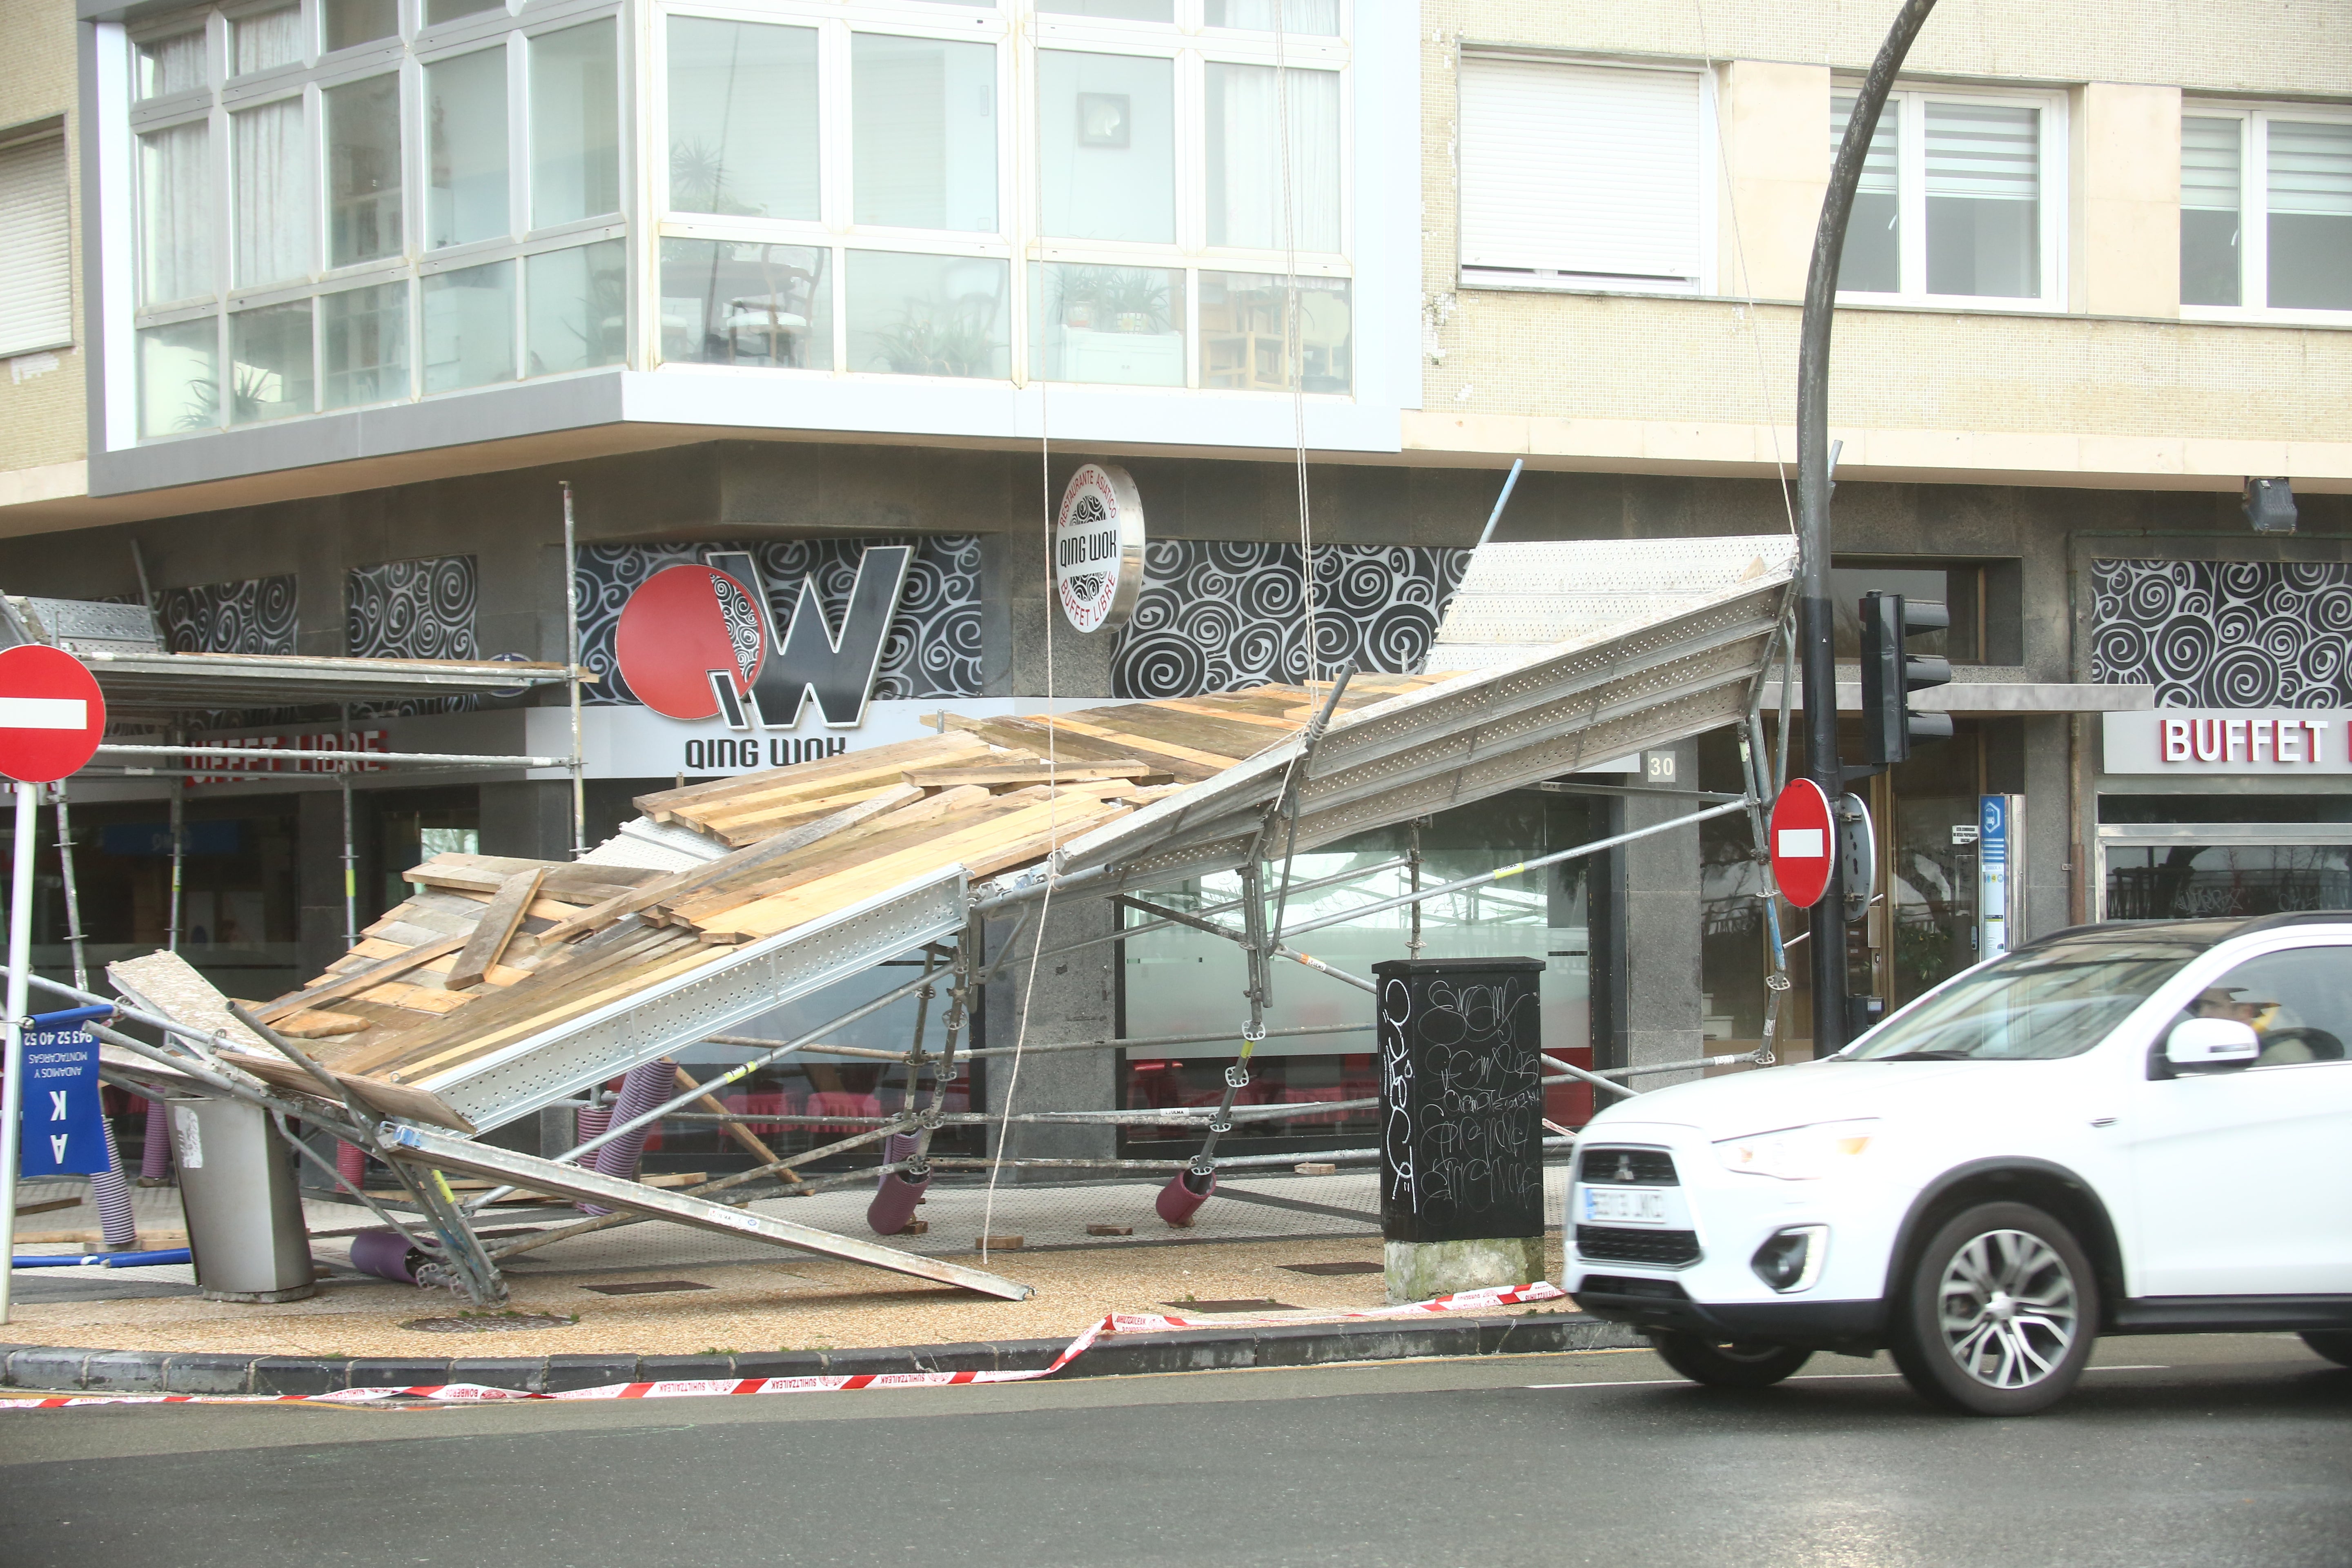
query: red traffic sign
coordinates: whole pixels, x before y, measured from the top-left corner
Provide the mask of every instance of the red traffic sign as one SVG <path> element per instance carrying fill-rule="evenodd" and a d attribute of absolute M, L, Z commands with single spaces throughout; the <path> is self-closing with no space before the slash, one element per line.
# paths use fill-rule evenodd
<path fill-rule="evenodd" d="M 0 773 L 23 783 L 51 783 L 69 776 L 90 760 L 101 740 L 106 721 L 105 702 L 97 682 L 80 660 L 59 649 L 41 645 L 23 645 L 0 650 Z"/>
<path fill-rule="evenodd" d="M 1793 779 L 1775 800 L 1769 826 L 1770 867 L 1781 895 L 1795 906 L 1810 908 L 1819 902 L 1826 890 L 1836 845 L 1830 802 L 1823 789 L 1811 779 Z"/>

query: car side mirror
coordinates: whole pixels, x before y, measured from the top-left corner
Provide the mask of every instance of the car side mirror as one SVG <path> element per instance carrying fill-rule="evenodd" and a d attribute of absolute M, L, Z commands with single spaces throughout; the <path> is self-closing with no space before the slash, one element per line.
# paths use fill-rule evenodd
<path fill-rule="evenodd" d="M 2220 1018 L 2190 1018 L 2177 1024 L 2166 1038 L 2164 1052 L 2166 1061 L 2177 1072 L 2201 1072 L 2249 1066 L 2261 1056 L 2260 1038 L 2250 1026 L 2238 1020 Z"/>

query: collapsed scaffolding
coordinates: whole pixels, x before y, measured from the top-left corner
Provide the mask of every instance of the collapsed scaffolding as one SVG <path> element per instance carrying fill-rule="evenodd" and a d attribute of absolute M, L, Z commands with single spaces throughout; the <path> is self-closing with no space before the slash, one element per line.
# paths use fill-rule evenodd
<path fill-rule="evenodd" d="M 109 1079 L 142 1092 L 215 1094 L 258 1106 L 323 1175 L 384 1222 L 380 1271 L 503 1303 L 502 1262 L 581 1234 L 655 1218 L 1019 1300 L 1029 1288 L 996 1274 L 754 1211 L 756 1200 L 878 1183 L 866 1223 L 884 1237 L 902 1229 L 935 1171 L 1164 1174 L 1158 1213 L 1179 1226 L 1213 1194 L 1218 1174 L 1299 1158 L 1218 1152 L 1235 1127 L 1295 1108 L 1236 1104 L 1261 1042 L 1297 1033 L 1265 1026 L 1276 959 L 1366 993 L 1373 984 L 1292 945 L 1310 933 L 1385 912 L 1423 904 L 1637 840 L 1744 812 L 1760 845 L 1762 809 L 1787 759 L 1768 760 L 1759 706 L 1771 664 L 1788 660 L 1792 541 L 1776 536 L 1605 544 L 1481 545 L 1442 625 L 1423 677 L 1336 675 L 1329 682 L 1093 709 L 1042 720 L 940 720 L 938 737 L 641 798 L 646 816 L 571 864 L 443 857 L 410 873 L 426 894 L 465 899 L 459 931 L 404 921 L 446 911 L 403 904 L 311 984 L 261 1007 L 98 997 L 85 986 L 37 984 L 155 1031 L 153 1045 L 101 1024 Z M 1235 943 L 1245 960 L 1241 1048 L 1213 1109 L 953 1110 L 946 1096 L 961 1061 L 1217 1042 L 1231 1032 L 958 1048 L 982 987 L 1008 965 L 1178 927 Z M 1677 796 L 1697 808 L 1667 820 L 1424 889 L 1418 852 L 1328 879 L 1293 880 L 1298 853 L 1728 725 L 1737 726 L 1747 787 L 1732 795 L 1568 784 L 1568 790 Z M 903 1108 L 874 1117 L 730 1111 L 715 1095 L 795 1052 L 887 1061 L 908 1075 Z M 753 1152 L 753 1167 L 672 1191 L 628 1180 L 636 1141 L 666 1118 L 725 1128 Z M 1009 1125 L 1171 1128 L 1200 1138 L 1183 1159 L 1012 1156 L 1002 1140 Z M 566 1106 L 619 1074 L 625 1085 L 606 1125 L 551 1159 L 489 1145 L 480 1135 L 546 1108 Z M 910 954 L 922 971 L 817 1026 L 773 1040 L 732 1033 L 762 1014 Z M 1760 1051 L 1596 1073 L 1548 1056 L 1549 1078 L 1623 1096 L 1633 1075 L 1770 1059 L 1782 981 L 1776 925 L 1774 977 Z M 514 1187 L 603 1211 L 519 1237 L 485 1237 L 479 1219 Z M 382 1203 L 293 1133 L 297 1120 L 372 1154 L 393 1171 L 406 1201 Z M 1108 900 L 1139 923 L 1040 952 L 1047 900 Z M 1292 897 L 1402 867 L 1410 889 L 1303 920 L 1288 919 Z M 828 1037 L 911 997 L 919 1022 L 905 1051 L 847 1046 Z M 698 1043 L 750 1049 L 750 1058 L 706 1083 L 669 1065 L 670 1052 Z M 1165 902 L 1168 885 L 1212 874 L 1238 875 L 1242 897 L 1189 911 Z M 759 1124 L 855 1130 L 822 1146 L 778 1159 L 751 1130 Z M 934 1135 L 965 1126 L 1000 1133 L 992 1153 L 932 1154 Z M 879 1145 L 879 1163 L 805 1176 L 803 1168 Z M 927 1047 L 928 1011 L 944 994 L 944 1047 Z M 1318 1163 L 1371 1162 L 1378 1149 L 1316 1152 Z M 450 1173 L 499 1184 L 460 1202 Z M 1341 1100 L 1318 1111 L 1368 1110 L 1378 1100 Z M 1013 927 L 990 957 L 990 921 Z M 851 867 L 804 874 L 847 852 Z"/>

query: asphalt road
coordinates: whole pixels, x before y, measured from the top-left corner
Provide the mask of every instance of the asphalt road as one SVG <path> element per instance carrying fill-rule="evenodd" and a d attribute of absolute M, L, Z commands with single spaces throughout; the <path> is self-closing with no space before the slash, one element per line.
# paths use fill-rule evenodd
<path fill-rule="evenodd" d="M 1730 1396 L 1680 1383 L 1645 1351 L 843 1394 L 404 1411 L 283 1406 L 125 1406 L 0 1414 L 0 1560 L 12 1568 L 317 1564 L 731 1568 L 735 1564 L 876 1565 L 1435 1568 L 1509 1562 L 1608 1565 L 2117 1565 L 2352 1563 L 2352 1372 L 2323 1363 L 2290 1336 L 2109 1340 L 2074 1397 L 2045 1415 L 2009 1422 L 1943 1416 L 1919 1404 L 1885 1364 L 1822 1357 L 1778 1390 Z"/>

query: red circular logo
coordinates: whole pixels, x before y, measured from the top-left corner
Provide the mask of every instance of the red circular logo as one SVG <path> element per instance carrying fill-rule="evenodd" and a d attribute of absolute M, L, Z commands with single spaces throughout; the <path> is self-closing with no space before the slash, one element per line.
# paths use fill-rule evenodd
<path fill-rule="evenodd" d="M 105 702 L 96 681 L 80 660 L 59 649 L 41 645 L 23 645 L 0 650 L 0 773 L 26 784 L 51 783 L 69 776 L 89 761 L 102 737 L 106 721 Z"/>
<path fill-rule="evenodd" d="M 679 564 L 664 569 L 638 587 L 623 607 L 615 634 L 615 655 L 623 679 L 639 700 L 663 715 L 683 721 L 709 719 L 720 711 L 712 679 L 715 673 L 728 679 L 739 697 L 749 693 L 766 654 L 761 623 L 749 591 L 731 575 L 704 564 Z"/>

